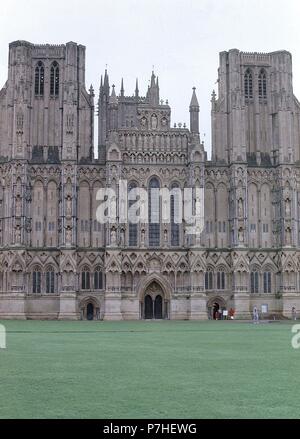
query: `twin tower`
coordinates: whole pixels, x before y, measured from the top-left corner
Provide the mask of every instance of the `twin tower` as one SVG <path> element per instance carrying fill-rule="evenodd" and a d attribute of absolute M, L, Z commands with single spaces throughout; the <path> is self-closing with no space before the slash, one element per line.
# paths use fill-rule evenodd
<path fill-rule="evenodd" d="M 22 159 L 39 162 L 54 162 L 63 160 L 92 161 L 94 154 L 94 91 L 92 87 L 87 91 L 85 85 L 85 47 L 72 42 L 62 45 L 35 45 L 25 41 L 16 41 L 9 45 L 8 79 L 0 93 L 0 156 L 4 159 Z M 299 103 L 293 94 L 291 55 L 285 51 L 269 53 L 244 53 L 235 49 L 221 53 L 218 80 L 218 97 L 212 92 L 212 162 L 229 164 L 236 162 L 272 165 L 297 162 L 300 158 L 300 128 Z M 123 83 L 118 97 L 114 85 L 110 87 L 108 75 L 106 71 L 101 81 L 98 108 L 98 159 L 104 158 L 104 147 L 109 131 L 125 128 L 140 129 L 151 129 L 155 126 L 140 125 L 143 121 L 142 113 L 158 107 L 166 117 L 166 125 L 154 128 L 164 130 L 170 128 L 170 108 L 167 102 L 160 101 L 158 80 L 153 73 L 146 97 L 140 97 L 138 83 L 133 96 L 125 96 Z M 194 90 L 190 106 L 190 132 L 199 134 L 199 105 Z"/>

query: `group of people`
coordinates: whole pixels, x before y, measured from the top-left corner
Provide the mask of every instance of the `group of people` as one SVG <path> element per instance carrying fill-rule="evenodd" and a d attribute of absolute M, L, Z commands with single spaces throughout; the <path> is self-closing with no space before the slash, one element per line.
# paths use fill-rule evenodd
<path fill-rule="evenodd" d="M 213 318 L 216 320 L 223 320 L 234 319 L 235 311 L 233 308 L 230 308 L 229 311 L 226 309 L 218 309 L 214 310 L 213 314 Z"/>
<path fill-rule="evenodd" d="M 222 309 L 214 309 L 213 316 L 214 320 L 221 320 L 234 319 L 235 312 L 236 311 L 232 308 L 231 307 L 229 311 L 225 309 L 221 310 Z M 259 312 L 257 306 L 254 306 L 252 316 L 252 320 L 254 324 L 258 324 L 259 322 Z M 295 307 L 293 306 L 291 311 L 292 319 L 293 320 L 297 320 L 297 312 Z"/>
<path fill-rule="evenodd" d="M 253 323 L 255 324 L 259 323 L 259 315 L 258 310 L 256 306 L 254 306 L 253 311 Z M 295 307 L 293 305 L 292 309 L 292 313 L 291 311 L 292 316 L 292 320 L 297 320 L 297 312 Z"/>

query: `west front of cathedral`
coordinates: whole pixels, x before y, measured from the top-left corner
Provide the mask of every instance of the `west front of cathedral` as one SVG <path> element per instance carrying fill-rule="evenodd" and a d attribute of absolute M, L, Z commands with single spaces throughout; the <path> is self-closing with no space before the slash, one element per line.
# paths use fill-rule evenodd
<path fill-rule="evenodd" d="M 72 42 L 62 45 L 35 45 L 25 41 L 16 41 L 9 45 L 8 78 L 0 93 L 0 319 L 87 319 L 91 320 L 194 319 L 216 318 L 220 310 L 230 310 L 236 318 L 249 318 L 255 305 L 266 317 L 291 317 L 293 308 L 300 311 L 300 105 L 293 93 L 291 54 L 286 51 L 267 53 L 247 53 L 234 49 L 219 54 L 218 93 L 213 92 L 211 100 L 212 156 L 209 161 L 199 134 L 199 104 L 194 88 L 190 104 L 190 127 L 181 124 L 171 126 L 171 109 L 168 102 L 160 99 L 158 78 L 153 73 L 145 96 L 141 96 L 138 81 L 133 94 L 126 95 L 123 83 L 119 92 L 109 82 L 107 70 L 102 78 L 96 109 L 94 90 L 85 88 L 85 47 Z M 118 194 L 120 180 L 127 181 L 129 189 L 204 188 L 204 229 L 200 235 L 187 233 L 187 222 L 175 222 L 176 198 L 170 198 L 171 221 L 163 222 L 161 201 L 148 206 L 149 211 L 156 211 L 160 219 L 158 223 L 127 223 L 120 221 L 101 223 L 95 217 L 100 202 L 97 195 L 100 188 L 111 188 Z M 98 114 L 98 155 L 94 156 L 94 111 Z"/>

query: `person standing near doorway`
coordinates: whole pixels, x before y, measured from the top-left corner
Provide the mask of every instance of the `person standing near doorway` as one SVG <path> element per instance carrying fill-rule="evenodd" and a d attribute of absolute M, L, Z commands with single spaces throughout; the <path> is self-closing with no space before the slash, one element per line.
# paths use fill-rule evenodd
<path fill-rule="evenodd" d="M 253 322 L 254 324 L 258 324 L 259 322 L 259 317 L 258 310 L 256 306 L 254 306 L 253 311 Z"/>
<path fill-rule="evenodd" d="M 297 316 L 296 309 L 293 305 L 292 310 L 292 318 L 293 320 L 297 320 Z"/>

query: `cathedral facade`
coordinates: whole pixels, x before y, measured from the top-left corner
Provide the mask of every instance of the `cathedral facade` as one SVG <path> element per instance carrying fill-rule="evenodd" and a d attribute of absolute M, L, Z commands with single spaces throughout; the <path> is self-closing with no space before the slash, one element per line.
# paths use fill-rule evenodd
<path fill-rule="evenodd" d="M 235 49 L 220 53 L 217 96 L 213 91 L 211 102 L 212 132 L 212 157 L 209 161 L 199 134 L 199 105 L 194 88 L 190 105 L 190 127 L 181 124 L 171 126 L 171 109 L 167 101 L 160 100 L 158 79 L 153 72 L 146 96 L 140 96 L 138 81 L 133 95 L 125 95 L 123 80 L 119 94 L 110 84 L 107 71 L 101 81 L 98 102 L 98 154 L 94 157 L 94 90 L 85 88 L 85 47 L 72 42 L 62 45 L 35 45 L 22 40 L 9 45 L 8 80 L 0 92 L 0 318 L 23 319 L 128 319 L 201 319 L 216 318 L 221 310 L 232 310 L 237 318 L 249 318 L 255 305 L 266 316 L 291 316 L 293 307 L 300 311 L 300 105 L 293 93 L 291 54 L 285 51 L 266 53 L 245 53 Z M 187 223 L 174 221 L 175 197 L 170 198 L 170 222 L 164 222 L 161 199 L 147 206 L 149 212 L 156 210 L 160 222 L 125 223 L 121 220 L 118 211 L 115 222 L 99 223 L 96 214 L 100 202 L 97 194 L 100 188 L 111 188 L 118 196 L 120 180 L 128 182 L 128 188 L 159 189 L 204 188 L 204 228 L 201 234 L 187 234 Z"/>

